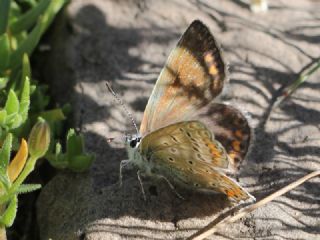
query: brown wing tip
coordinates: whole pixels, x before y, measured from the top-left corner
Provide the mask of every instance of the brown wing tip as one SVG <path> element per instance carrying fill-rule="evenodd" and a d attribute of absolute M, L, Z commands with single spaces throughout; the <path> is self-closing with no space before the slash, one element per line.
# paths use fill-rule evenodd
<path fill-rule="evenodd" d="M 207 73 L 212 79 L 212 83 L 210 87 L 213 95 L 215 97 L 221 93 L 223 88 L 224 82 L 228 82 L 228 74 L 227 63 L 226 65 L 221 48 L 219 44 L 216 40 L 213 35 L 205 24 L 199 20 L 194 20 L 187 29 L 182 37 L 179 42 L 180 45 L 192 50 L 193 54 L 197 57 L 198 61 L 204 66 Z"/>

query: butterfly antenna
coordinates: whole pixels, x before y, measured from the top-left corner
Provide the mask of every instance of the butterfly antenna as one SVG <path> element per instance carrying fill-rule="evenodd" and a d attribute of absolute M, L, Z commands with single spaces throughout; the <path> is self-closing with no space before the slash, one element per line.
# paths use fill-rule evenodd
<path fill-rule="evenodd" d="M 120 97 L 115 93 L 111 87 L 109 82 L 107 80 L 106 85 L 107 87 L 110 92 L 122 107 L 126 113 L 128 117 L 129 117 L 137 133 L 138 135 L 139 133 L 139 132 L 136 124 L 131 113 L 128 110 Z"/>

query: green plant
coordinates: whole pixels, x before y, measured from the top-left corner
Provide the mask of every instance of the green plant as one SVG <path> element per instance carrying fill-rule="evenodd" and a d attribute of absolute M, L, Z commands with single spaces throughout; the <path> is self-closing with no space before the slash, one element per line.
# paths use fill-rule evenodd
<path fill-rule="evenodd" d="M 54 0 L 56 1 L 47 0 L 35 1 L 35 5 L 29 7 L 27 11 L 24 11 L 17 1 L 4 0 L 0 0 L 0 15 L 2 19 L 0 19 L 0 52 L 3 60 L 0 69 L 1 72 L 12 80 L 16 80 L 13 75 L 11 71 L 20 66 L 22 62 L 22 56 L 25 54 L 30 55 L 38 44 L 42 35 L 51 23 L 54 17 L 67 1 L 65 0 Z"/>
<path fill-rule="evenodd" d="M 47 155 L 46 157 L 53 166 L 60 169 L 69 169 L 76 172 L 82 172 L 86 170 L 91 164 L 94 159 L 94 155 L 86 154 L 84 150 L 84 140 L 82 135 L 77 135 L 73 129 L 70 129 L 67 135 L 66 146 L 66 150 L 64 154 L 62 151 L 62 147 L 59 141 L 56 145 L 55 152 Z"/>
<path fill-rule="evenodd" d="M 52 21 L 54 17 L 67 1 L 65 0 L 56 0 L 24 1 L 24 7 L 20 6 L 19 1 L 0 0 L 0 91 L 0 103 L 5 104 L 4 108 L 0 110 L 0 140 L 3 140 L 7 133 L 14 133 L 14 137 L 21 137 L 29 132 L 32 125 L 39 115 L 46 115 L 46 109 L 49 99 L 45 92 L 46 88 L 35 81 L 31 75 L 31 69 L 28 56 L 32 53 L 39 42 L 41 37 Z M 65 117 L 58 119 L 56 118 L 52 121 L 62 121 Z"/>
<path fill-rule="evenodd" d="M 21 91 L 20 100 L 17 95 L 14 91 L 10 89 L 7 98 L 4 108 L 0 110 L 0 126 L 2 131 L 0 133 L 0 139 L 3 139 L 3 135 L 10 131 L 19 127 L 27 120 L 29 107 L 30 103 L 30 82 L 28 76 L 26 76 Z"/>
<path fill-rule="evenodd" d="M 30 192 L 38 189 L 42 186 L 38 184 L 23 184 L 26 178 L 34 169 L 37 159 L 42 158 L 48 149 L 50 141 L 50 129 L 48 124 L 44 120 L 40 119 L 39 120 L 32 129 L 29 138 L 28 143 L 22 138 L 19 150 L 11 162 L 10 161 L 10 154 L 12 150 L 12 145 L 13 137 L 11 133 L 7 135 L 0 151 L 0 228 L 4 231 L 5 227 L 10 227 L 12 224 L 15 218 L 17 210 L 18 194 Z"/>
<path fill-rule="evenodd" d="M 27 135 L 38 117 L 44 118 L 50 125 L 53 139 L 61 135 L 61 128 L 62 121 L 66 119 L 66 113 L 70 111 L 70 106 L 67 105 L 62 108 L 50 109 L 46 109 L 49 102 L 49 98 L 46 94 L 47 86 L 38 84 L 32 77 L 29 56 L 34 50 L 38 44 L 41 37 L 52 21 L 54 17 L 58 12 L 67 2 L 67 0 L 42 0 L 24 1 L 23 8 L 19 1 L 0 0 L 0 90 L 0 103 L 4 104 L 4 108 L 0 110 L 0 144 L 8 133 L 12 133 L 14 145 L 17 145 L 17 139 Z M 61 145 L 57 144 L 55 151 L 50 153 L 50 163 L 54 166 L 61 168 L 61 162 L 67 163 L 67 168 L 77 171 L 81 171 L 89 167 L 93 157 L 84 153 L 82 136 L 76 136 L 71 129 L 67 137 L 67 149 L 66 153 L 61 153 Z M 77 151 L 70 154 L 70 148 L 74 149 L 79 148 Z"/>
<path fill-rule="evenodd" d="M 83 137 L 75 134 L 73 130 L 68 131 L 66 153 L 62 153 L 60 144 L 57 144 L 55 152 L 49 145 L 51 134 L 51 142 L 59 142 L 55 139 L 61 135 L 62 123 L 71 107 L 67 105 L 61 108 L 46 109 L 50 100 L 46 93 L 48 87 L 39 83 L 33 78 L 29 58 L 36 48 L 42 36 L 53 20 L 56 15 L 69 0 L 0 0 L 0 106 L 4 106 L 0 110 L 0 232 L 0 239 L 5 236 L 5 227 L 11 226 L 15 217 L 17 208 L 18 194 L 31 191 L 41 187 L 36 184 L 23 184 L 26 178 L 34 168 L 37 159 L 44 156 L 47 151 L 47 155 L 52 165 L 61 168 L 65 167 L 75 171 L 83 171 L 88 168 L 93 160 L 93 156 L 84 153 L 83 142 Z M 10 162 L 10 151 L 17 151 L 16 157 Z M 28 143 L 23 139 L 29 135 Z"/>

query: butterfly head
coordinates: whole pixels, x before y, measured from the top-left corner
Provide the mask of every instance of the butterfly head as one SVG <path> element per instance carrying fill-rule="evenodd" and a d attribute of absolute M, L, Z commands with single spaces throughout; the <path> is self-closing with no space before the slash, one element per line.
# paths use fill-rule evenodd
<path fill-rule="evenodd" d="M 130 162 L 139 167 L 139 169 L 143 170 L 145 173 L 150 172 L 150 167 L 145 159 L 141 154 L 140 148 L 140 144 L 142 139 L 141 136 L 137 135 L 127 135 L 126 138 L 126 147 L 129 159 Z"/>
<path fill-rule="evenodd" d="M 132 149 L 138 148 L 139 145 L 141 141 L 141 137 L 138 135 L 127 135 L 126 137 L 126 141 L 127 147 L 134 148 Z"/>

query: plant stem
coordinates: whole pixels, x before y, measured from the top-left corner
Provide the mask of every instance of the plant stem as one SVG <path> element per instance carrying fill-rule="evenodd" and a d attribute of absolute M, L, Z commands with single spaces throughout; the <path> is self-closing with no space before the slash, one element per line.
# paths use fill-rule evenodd
<path fill-rule="evenodd" d="M 30 157 L 28 160 L 23 170 L 16 180 L 15 180 L 13 184 L 10 188 L 8 192 L 5 196 L 0 197 L 0 204 L 6 203 L 12 196 L 12 195 L 16 193 L 16 191 L 18 188 L 24 181 L 27 177 L 34 169 L 35 164 L 37 159 L 39 158 L 31 156 Z"/>
<path fill-rule="evenodd" d="M 6 233 L 6 229 L 4 225 L 1 225 L 0 228 L 0 240 L 6 240 L 7 238 Z M 0 207 L 0 214 L 3 215 L 5 210 L 5 205 L 1 204 Z"/>
<path fill-rule="evenodd" d="M 5 227 L 0 227 L 0 240 L 7 240 L 6 231 Z"/>
<path fill-rule="evenodd" d="M 259 201 L 246 207 L 241 209 L 235 213 L 233 208 L 226 213 L 231 213 L 222 217 L 222 218 L 218 217 L 206 226 L 188 238 L 188 240 L 200 240 L 204 239 L 208 237 L 217 231 L 218 227 L 220 227 L 225 224 L 229 224 L 243 217 L 249 213 L 262 206 L 266 204 L 296 187 L 308 180 L 315 177 L 320 176 L 320 170 L 309 173 L 309 174 L 295 181 L 275 192 L 271 194 Z"/>
<path fill-rule="evenodd" d="M 34 169 L 35 164 L 37 159 L 36 157 L 30 156 L 30 157 L 25 166 L 23 170 L 19 176 L 14 182 L 11 189 L 12 189 L 11 193 L 12 192 L 14 193 L 17 189 L 24 181 L 27 177 Z"/>
<path fill-rule="evenodd" d="M 300 73 L 298 79 L 291 84 L 290 86 L 286 87 L 276 101 L 274 105 L 274 107 L 277 107 L 279 105 L 288 97 L 303 83 L 315 72 L 320 68 L 320 59 L 319 59 L 315 61 L 309 66 Z"/>

